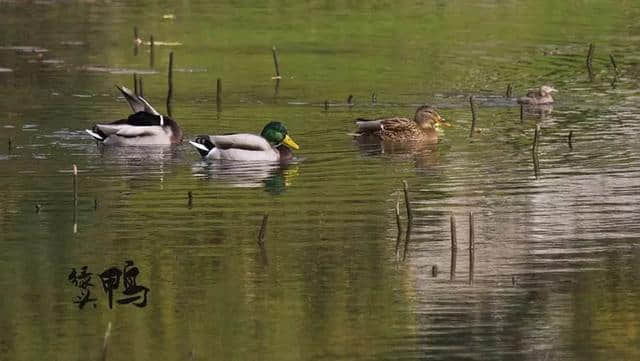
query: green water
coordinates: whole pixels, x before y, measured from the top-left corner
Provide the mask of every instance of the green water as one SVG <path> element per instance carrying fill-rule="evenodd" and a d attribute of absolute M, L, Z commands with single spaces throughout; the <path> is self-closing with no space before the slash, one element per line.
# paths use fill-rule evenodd
<path fill-rule="evenodd" d="M 108 360 L 259 360 L 469 359 L 482 360 L 631 360 L 640 358 L 640 141 L 640 24 L 640 5 L 633 2 L 593 1 L 557 2 L 553 1 L 309 2 L 228 3 L 0 1 L 0 282 L 0 360 L 100 359 L 107 325 L 112 324 L 108 345 Z M 199 134 L 258 132 L 268 120 L 281 119 L 301 148 L 290 166 L 205 163 L 187 143 L 170 148 L 100 149 L 83 131 L 96 123 L 124 118 L 130 110 L 113 85 L 132 85 L 133 71 L 143 76 L 145 97 L 160 110 L 165 110 L 169 51 L 175 56 L 173 114 L 189 139 Z M 351 137 L 355 118 L 410 114 L 422 103 L 434 105 L 454 126 L 446 129 L 437 146 L 411 153 L 358 145 Z M 129 259 L 139 268 L 138 283 L 150 289 L 146 308 L 115 304 L 111 310 L 97 274 L 115 265 L 121 269 Z M 521 114 L 515 100 L 503 97 L 509 83 L 516 97 L 544 83 L 560 89 L 552 110 Z M 397 256 L 395 204 L 402 196 L 402 180 L 408 181 L 414 218 L 406 247 L 403 233 Z M 66 279 L 72 269 L 86 266 L 93 274 L 91 294 L 97 301 L 80 309 L 72 301 L 80 292 Z M 474 214 L 476 244 L 473 280 L 469 280 L 468 213 Z M 451 278 L 450 217 L 457 219 L 458 246 L 455 275 Z M 533 167 L 531 148 L 535 124 L 541 125 L 538 172 Z M 469 140 L 471 93 L 478 104 L 478 132 Z M 145 41 L 154 35 L 153 67 L 148 44 L 134 50 L 133 25 Z M 264 251 L 255 243 L 264 213 L 269 215 Z M 276 85 L 271 46 L 278 48 L 282 80 Z M 587 72 L 585 60 L 589 42 L 595 44 L 592 77 Z M 216 111 L 216 78 L 223 83 L 222 112 Z M 72 163 L 78 165 L 78 201 L 74 207 Z M 608 54 L 614 55 L 619 75 L 615 73 Z M 401 200 L 402 228 L 407 220 Z M 572 149 L 566 140 L 572 131 Z"/>

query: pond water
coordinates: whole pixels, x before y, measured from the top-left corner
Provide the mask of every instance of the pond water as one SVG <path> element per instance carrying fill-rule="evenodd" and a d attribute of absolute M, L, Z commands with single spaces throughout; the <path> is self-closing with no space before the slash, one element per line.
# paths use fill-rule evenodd
<path fill-rule="evenodd" d="M 0 359 L 100 359 L 109 322 L 108 359 L 333 360 L 395 359 L 578 360 L 640 359 L 640 27 L 638 2 L 474 1 L 329 2 L 230 2 L 18 1 L 0 1 L 0 178 L 0 287 L 5 291 L 0 300 Z M 169 51 L 175 56 L 173 113 L 189 140 L 200 133 L 259 132 L 268 120 L 281 119 L 301 148 L 291 165 L 205 163 L 187 143 L 172 148 L 100 149 L 83 131 L 96 123 L 127 117 L 129 109 L 114 84 L 131 85 L 134 71 L 143 77 L 144 96 L 159 109 L 165 111 Z M 355 118 L 412 114 L 418 104 L 435 105 L 451 123 L 436 146 L 411 152 L 357 144 L 351 137 Z M 138 266 L 137 284 L 148 289 L 146 307 L 120 303 L 124 279 L 113 295 L 112 309 L 98 274 L 114 266 L 123 271 L 127 260 Z M 555 105 L 543 111 L 525 111 L 522 121 L 515 97 L 545 83 L 558 88 Z M 67 277 L 85 265 L 92 275 L 91 302 L 81 309 L 73 301 L 81 292 Z M 407 237 L 402 180 L 407 182 L 414 219 Z M 458 242 L 453 276 L 449 217 L 456 218 Z M 476 97 L 478 130 L 470 139 L 469 95 Z M 473 212 L 475 244 L 472 278 L 468 245 L 469 213 Z M 271 46 L 278 48 L 282 81 L 275 83 Z M 134 25 L 146 43 L 154 35 L 153 60 L 149 45 L 133 46 Z M 269 214 L 263 249 L 256 244 L 263 214 Z M 584 66 L 589 42 L 595 45 L 591 77 Z M 399 198 L 403 230 L 398 248 L 395 208 Z M 223 79 L 222 110 L 216 110 L 216 78 Z M 536 124 L 541 128 L 535 167 L 531 151 Z M 74 202 L 72 165 L 77 164 L 77 198 Z M 504 98 L 509 83 L 515 98 Z"/>

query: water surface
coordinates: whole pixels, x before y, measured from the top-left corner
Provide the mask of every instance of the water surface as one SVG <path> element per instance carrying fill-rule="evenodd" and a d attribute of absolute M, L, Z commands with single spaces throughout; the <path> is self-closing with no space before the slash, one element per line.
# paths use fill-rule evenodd
<path fill-rule="evenodd" d="M 0 273 L 1 353 L 11 360 L 100 358 L 107 323 L 112 322 L 108 355 L 110 360 L 201 359 L 354 359 L 599 360 L 640 358 L 640 207 L 640 176 L 639 5 L 608 1 L 559 3 L 551 1 L 407 2 L 360 4 L 348 2 L 269 3 L 143 2 L 2 2 L 0 45 Z M 258 132 L 268 120 L 282 119 L 301 148 L 294 163 L 287 165 L 204 163 L 188 144 L 164 148 L 114 149 L 97 147 L 83 131 L 95 123 L 127 117 L 129 109 L 113 84 L 131 85 L 134 71 L 143 76 L 145 97 L 164 112 L 167 87 L 168 52 L 175 55 L 173 114 L 190 138 L 201 133 Z M 351 138 L 354 118 L 412 114 L 417 105 L 431 103 L 452 123 L 436 146 L 408 152 L 387 147 L 361 146 Z M 137 283 L 150 289 L 146 308 L 115 304 L 111 310 L 97 274 L 114 265 L 122 269 L 128 259 L 140 268 Z M 560 89 L 552 109 L 525 112 L 523 120 L 515 100 L 503 97 L 510 83 L 516 96 L 544 83 Z M 80 292 L 66 279 L 72 269 L 84 266 L 94 273 L 92 293 L 98 301 L 80 310 L 72 301 Z M 404 231 L 396 254 L 395 204 L 400 199 L 403 230 L 407 228 L 401 181 L 408 181 L 414 218 L 406 246 Z M 475 228 L 474 274 L 469 278 L 468 213 L 473 212 Z M 451 275 L 450 215 L 456 217 L 458 241 L 455 275 Z M 470 94 L 478 103 L 478 131 L 470 138 Z M 145 41 L 154 35 L 153 65 L 149 45 L 133 48 L 133 25 Z M 271 46 L 277 46 L 283 79 L 275 84 Z M 589 42 L 597 45 L 591 78 L 585 68 L 585 58 Z M 269 215 L 264 250 L 255 243 L 264 213 Z M 541 127 L 537 170 L 531 152 L 535 124 Z M 223 81 L 222 112 L 216 111 L 216 78 Z M 78 165 L 78 201 L 73 201 L 72 163 Z M 615 56 L 619 74 L 615 74 L 608 54 Z"/>

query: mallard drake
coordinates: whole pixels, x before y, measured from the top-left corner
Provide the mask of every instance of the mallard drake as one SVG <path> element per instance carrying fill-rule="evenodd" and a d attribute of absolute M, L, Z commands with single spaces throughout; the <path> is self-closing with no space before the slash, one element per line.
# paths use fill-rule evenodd
<path fill-rule="evenodd" d="M 204 158 L 241 161 L 285 161 L 292 158 L 292 154 L 291 149 L 297 150 L 299 147 L 288 134 L 286 127 L 282 123 L 273 121 L 267 124 L 263 129 L 260 135 L 242 133 L 223 135 L 201 135 L 196 137 L 194 141 L 188 142 L 195 147 Z"/>
<path fill-rule="evenodd" d="M 518 101 L 519 104 L 530 105 L 536 105 L 549 104 L 554 102 L 554 101 L 551 95 L 552 92 L 557 92 L 557 90 L 551 86 L 543 85 L 537 90 L 528 92 L 527 95 L 519 98 Z"/>
<path fill-rule="evenodd" d="M 383 141 L 417 141 L 436 142 L 438 139 L 438 129 L 439 125 L 444 125 L 449 126 L 433 107 L 427 105 L 417 108 L 413 119 L 399 117 L 370 120 L 361 118 L 357 119 L 356 124 L 358 128 L 357 131 L 361 136 L 371 136 Z"/>
<path fill-rule="evenodd" d="M 125 87 L 115 86 L 120 90 L 131 107 L 134 113 L 127 118 L 123 119 L 107 124 L 96 124 L 92 130 L 86 130 L 92 137 L 106 145 L 130 146 L 151 145 L 166 145 L 180 143 L 182 140 L 182 130 L 174 120 L 157 112 L 143 97 L 135 94 Z"/>

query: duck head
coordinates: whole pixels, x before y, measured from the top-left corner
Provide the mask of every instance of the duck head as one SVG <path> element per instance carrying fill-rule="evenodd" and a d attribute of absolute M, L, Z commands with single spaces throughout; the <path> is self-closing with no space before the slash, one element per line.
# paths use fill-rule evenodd
<path fill-rule="evenodd" d="M 450 126 L 450 124 L 445 122 L 445 121 L 433 107 L 426 105 L 418 108 L 415 113 L 414 120 L 421 129 L 425 130 L 434 129 L 440 125 Z"/>
<path fill-rule="evenodd" d="M 557 92 L 557 90 L 550 86 L 544 85 L 540 87 L 540 93 L 542 97 L 546 96 L 551 95 L 552 92 Z"/>
<path fill-rule="evenodd" d="M 286 127 L 282 123 L 274 121 L 267 124 L 263 129 L 260 135 L 267 140 L 271 144 L 276 147 L 277 147 L 283 144 L 289 148 L 296 150 L 300 148 L 296 143 L 288 134 Z"/>

